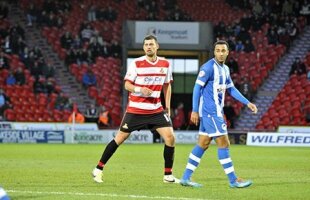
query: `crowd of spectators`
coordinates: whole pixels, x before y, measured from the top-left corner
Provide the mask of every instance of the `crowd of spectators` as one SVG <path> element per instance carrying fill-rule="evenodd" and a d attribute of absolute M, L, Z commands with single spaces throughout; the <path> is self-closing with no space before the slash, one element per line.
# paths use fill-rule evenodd
<path fill-rule="evenodd" d="M 305 16 L 305 8 L 309 8 L 310 5 L 307 0 L 292 1 L 286 0 L 282 3 L 278 0 L 273 2 L 269 0 L 262 1 L 254 0 L 249 0 L 237 1 L 225 0 L 233 7 L 251 10 L 251 13 L 245 13 L 240 21 L 236 20 L 233 24 L 228 25 L 222 22 L 215 26 L 215 38 L 223 38 L 228 39 L 232 50 L 250 52 L 255 51 L 249 31 L 258 31 L 264 24 L 268 24 L 269 27 L 265 35 L 268 39 L 268 43 L 276 45 L 278 44 L 282 44 L 289 47 L 292 41 L 296 36 L 300 30 L 298 23 L 299 16 Z M 245 47 L 249 44 L 249 48 Z M 310 9 L 308 16 L 310 13 Z"/>

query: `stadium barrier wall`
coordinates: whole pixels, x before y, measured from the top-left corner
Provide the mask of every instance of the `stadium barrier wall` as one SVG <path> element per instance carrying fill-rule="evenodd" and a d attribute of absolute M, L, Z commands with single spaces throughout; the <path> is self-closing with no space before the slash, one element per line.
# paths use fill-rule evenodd
<path fill-rule="evenodd" d="M 106 144 L 114 138 L 117 131 L 112 129 L 110 130 L 59 130 L 30 130 L 16 130 L 10 128 L 8 129 L 0 129 L 0 143 L 74 143 L 97 144 Z M 156 142 L 154 136 L 149 130 L 145 130 L 138 131 L 132 132 L 129 138 L 124 142 L 131 144 L 150 144 Z M 175 131 L 176 141 L 177 144 L 195 144 L 198 139 L 198 131 Z M 235 133 L 229 135 L 230 140 L 231 144 L 246 144 L 246 133 Z M 159 142 L 163 142 L 162 140 Z"/>
<path fill-rule="evenodd" d="M 46 122 L 38 123 L 34 123 L 28 122 L 30 123 L 24 122 L 0 122 L 0 130 L 4 130 L 2 129 L 9 130 L 46 130 L 50 131 L 51 130 L 88 130 L 93 131 L 98 130 L 98 127 L 96 123 L 85 123 L 81 124 L 63 123 L 50 123 Z"/>

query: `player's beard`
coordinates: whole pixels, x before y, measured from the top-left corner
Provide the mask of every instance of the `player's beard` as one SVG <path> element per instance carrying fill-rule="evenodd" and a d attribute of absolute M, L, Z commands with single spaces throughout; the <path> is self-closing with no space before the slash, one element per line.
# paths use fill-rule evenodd
<path fill-rule="evenodd" d="M 156 56 L 155 52 L 151 51 L 147 51 L 149 52 L 146 52 L 146 56 L 150 59 L 148 60 L 155 60 L 153 59 L 157 57 Z"/>

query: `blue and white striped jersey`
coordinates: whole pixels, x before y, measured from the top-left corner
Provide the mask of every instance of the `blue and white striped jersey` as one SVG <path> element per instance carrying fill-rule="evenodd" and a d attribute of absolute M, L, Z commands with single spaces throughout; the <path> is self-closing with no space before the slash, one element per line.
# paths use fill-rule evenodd
<path fill-rule="evenodd" d="M 195 103 L 199 104 L 199 112 L 200 118 L 209 115 L 215 115 L 219 117 L 223 117 L 223 109 L 226 89 L 229 88 L 234 87 L 230 74 L 228 66 L 224 64 L 218 64 L 214 58 L 203 64 L 196 80 L 196 84 L 200 85 L 200 93 L 199 95 L 200 99 L 195 99 L 195 94 L 193 97 L 193 111 L 197 110 Z"/>

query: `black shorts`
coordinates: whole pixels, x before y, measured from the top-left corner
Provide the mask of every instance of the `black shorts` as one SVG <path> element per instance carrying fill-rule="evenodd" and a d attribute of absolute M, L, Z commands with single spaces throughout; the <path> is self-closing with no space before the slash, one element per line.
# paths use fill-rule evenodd
<path fill-rule="evenodd" d="M 166 127 L 172 127 L 171 119 L 170 118 L 167 113 L 163 111 L 163 112 L 152 114 L 141 114 L 125 113 L 125 114 L 122 121 L 120 126 L 120 130 L 123 132 L 131 133 L 133 131 L 137 130 L 148 129 L 152 131 L 156 130 L 157 128 Z"/>

